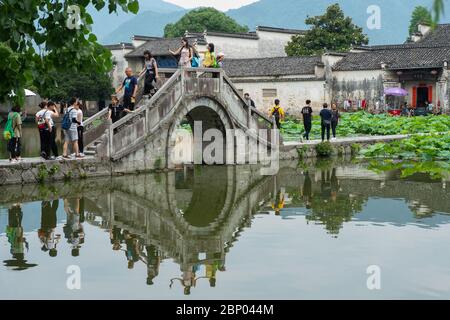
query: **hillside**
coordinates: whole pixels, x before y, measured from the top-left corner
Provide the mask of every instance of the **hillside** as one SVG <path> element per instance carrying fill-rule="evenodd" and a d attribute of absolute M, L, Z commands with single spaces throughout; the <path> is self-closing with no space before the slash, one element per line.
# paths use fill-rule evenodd
<path fill-rule="evenodd" d="M 242 24 L 247 24 L 252 30 L 258 25 L 265 25 L 290 28 L 306 28 L 304 21 L 308 15 L 312 16 L 322 14 L 327 6 L 334 3 L 339 3 L 345 14 L 351 16 L 356 24 L 364 28 L 364 32 L 368 34 L 371 44 L 401 43 L 405 41 L 408 35 L 408 28 L 411 14 L 415 6 L 420 5 L 430 7 L 431 0 L 379 0 L 375 1 L 371 0 L 316 0 L 312 1 L 306 0 L 260 0 L 262 1 L 235 10 L 231 10 L 227 13 Z M 370 6 L 376 4 L 381 8 L 381 24 L 382 26 L 380 30 L 369 30 L 367 27 L 367 20 L 369 16 L 366 9 Z"/>
<path fill-rule="evenodd" d="M 140 12 L 136 15 L 119 11 L 119 13 L 109 15 L 107 8 L 105 8 L 99 12 L 92 7 L 88 8 L 89 13 L 92 15 L 94 21 L 93 30 L 102 43 L 106 44 L 111 43 L 115 43 L 123 41 L 130 42 L 130 36 L 135 33 L 134 30 L 139 30 L 143 27 L 137 23 L 141 20 L 142 15 L 150 11 L 153 13 L 147 17 L 152 19 L 148 21 L 150 25 L 144 26 L 143 30 L 154 26 L 158 31 L 153 35 L 160 35 L 162 32 L 161 26 L 164 27 L 168 20 L 166 16 L 173 14 L 172 19 L 178 19 L 179 15 L 177 12 L 181 12 L 185 10 L 178 6 L 165 2 L 162 0 L 140 0 Z M 116 29 L 119 29 L 117 41 L 114 35 L 116 33 Z"/>
<path fill-rule="evenodd" d="M 304 21 L 307 16 L 322 14 L 327 6 L 333 3 L 339 3 L 344 10 L 345 14 L 351 16 L 356 24 L 364 28 L 364 32 L 368 34 L 371 44 L 403 43 L 406 39 L 411 14 L 415 6 L 420 5 L 430 7 L 432 0 L 379 0 L 375 2 L 371 0 L 317 0 L 313 1 L 307 0 L 260 0 L 260 1 L 234 10 L 230 10 L 226 13 L 234 18 L 238 23 L 249 26 L 252 30 L 259 25 L 302 29 L 306 28 Z M 141 11 L 137 16 L 120 14 L 116 17 L 110 17 L 106 12 L 94 17 L 95 25 L 94 30 L 102 43 L 107 44 L 128 41 L 133 34 L 162 36 L 164 28 L 167 23 L 176 22 L 186 11 L 181 8 L 159 0 L 141 1 Z M 367 25 L 368 14 L 367 8 L 375 3 L 381 8 L 381 30 L 368 30 Z"/>

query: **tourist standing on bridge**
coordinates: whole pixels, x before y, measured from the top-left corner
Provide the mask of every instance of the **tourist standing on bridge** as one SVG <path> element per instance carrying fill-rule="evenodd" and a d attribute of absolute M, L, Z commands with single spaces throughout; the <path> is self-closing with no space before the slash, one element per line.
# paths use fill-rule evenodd
<path fill-rule="evenodd" d="M 306 140 L 310 140 L 309 139 L 310 132 L 312 128 L 312 117 L 313 111 L 311 107 L 311 100 L 307 99 L 309 100 L 306 100 L 306 106 L 302 108 L 301 112 L 303 117 L 304 131 L 305 129 L 304 137 Z"/>
<path fill-rule="evenodd" d="M 209 43 L 207 46 L 207 50 L 205 53 L 203 63 L 203 67 L 206 68 L 216 68 L 217 66 L 217 60 L 215 54 L 215 46 L 213 43 Z"/>
<path fill-rule="evenodd" d="M 70 124 L 67 129 L 63 127 L 63 130 L 65 139 L 63 147 L 63 159 L 71 159 L 68 153 L 69 143 L 70 143 L 76 158 L 83 158 L 79 153 L 78 142 L 78 133 L 77 126 L 80 124 L 77 119 L 78 115 L 79 104 L 78 103 L 77 98 L 71 98 L 69 105 L 70 105 L 66 111 L 64 117 L 67 117 Z M 64 124 L 64 118 L 63 120 L 63 126 Z"/>
<path fill-rule="evenodd" d="M 244 95 L 244 99 L 248 107 L 249 106 L 255 108 L 256 108 L 255 103 L 251 98 L 249 93 L 245 93 Z"/>
<path fill-rule="evenodd" d="M 46 116 L 48 112 L 47 107 L 47 103 L 46 101 L 42 101 L 39 105 L 40 110 L 35 114 L 35 120 L 38 127 L 39 134 L 40 140 L 40 154 L 42 158 L 46 159 L 48 153 L 46 153 L 46 143 L 45 130 L 48 129 L 48 119 Z"/>
<path fill-rule="evenodd" d="M 340 116 L 340 114 L 335 103 L 333 103 L 331 109 L 332 116 L 331 121 L 331 126 L 333 138 L 334 141 L 336 138 L 336 130 L 339 122 Z"/>
<path fill-rule="evenodd" d="M 285 115 L 284 109 L 281 107 L 279 98 L 274 101 L 275 104 L 271 110 L 270 111 L 269 116 L 274 118 L 275 119 L 276 127 L 279 129 L 281 129 L 281 120 L 284 119 Z"/>
<path fill-rule="evenodd" d="M 191 46 L 190 46 L 187 38 L 183 37 L 181 41 L 181 47 L 177 50 L 175 51 L 169 50 L 170 53 L 175 56 L 180 56 L 179 61 L 179 66 L 183 68 L 190 68 L 191 66 L 192 61 L 193 57 L 193 50 Z"/>
<path fill-rule="evenodd" d="M 225 60 L 225 54 L 222 52 L 220 52 L 217 56 L 217 67 L 222 68 L 223 68 L 224 58 Z"/>
<path fill-rule="evenodd" d="M 49 101 L 46 108 L 48 112 L 46 116 L 47 118 L 47 125 L 48 123 L 47 129 L 44 135 L 46 139 L 46 147 L 45 151 L 47 155 L 48 159 L 53 160 L 58 157 L 58 148 L 56 142 L 56 127 L 54 122 L 53 117 L 59 117 L 59 112 L 55 103 L 51 101 Z M 54 156 L 50 156 L 52 152 Z"/>
<path fill-rule="evenodd" d="M 124 108 L 130 110 L 130 111 L 134 111 L 135 104 L 136 100 L 136 96 L 138 88 L 138 82 L 136 78 L 133 74 L 133 70 L 129 67 L 125 70 L 126 76 L 121 86 L 116 90 L 116 95 L 124 89 L 124 94 L 123 98 Z"/>
<path fill-rule="evenodd" d="M 7 145 L 7 148 L 10 154 L 9 160 L 14 163 L 21 160 L 21 147 L 22 125 L 22 121 L 20 107 L 16 104 L 11 110 L 8 115 L 7 127 L 10 122 L 11 133 L 12 133 Z"/>
<path fill-rule="evenodd" d="M 78 141 L 78 145 L 80 156 L 80 157 L 84 157 L 84 142 L 83 138 L 84 128 L 83 119 L 84 117 L 82 109 L 82 104 L 80 100 L 79 100 L 77 104 L 78 104 L 77 115 L 77 125 Z"/>
<path fill-rule="evenodd" d="M 327 141 L 331 140 L 330 139 L 330 131 L 331 127 L 332 113 L 328 108 L 328 104 L 324 102 L 323 107 L 323 108 L 320 113 L 321 121 L 321 134 L 322 142 L 324 142 L 325 138 L 325 131 L 327 136 Z"/>
<path fill-rule="evenodd" d="M 56 143 L 56 127 L 54 123 L 53 117 L 59 117 L 59 113 L 55 103 L 51 101 L 47 102 L 43 102 L 40 104 L 41 110 L 37 112 L 35 116 L 40 136 L 41 150 L 41 158 L 48 160 L 54 160 L 58 155 L 58 151 Z M 53 151 L 53 156 L 50 155 Z"/>
<path fill-rule="evenodd" d="M 121 118 L 124 111 L 124 110 L 123 106 L 119 103 L 119 98 L 118 100 L 117 96 L 113 95 L 111 99 L 112 102 L 109 106 L 109 110 L 108 117 L 112 122 L 113 123 L 117 122 Z"/>
<path fill-rule="evenodd" d="M 141 77 L 145 72 L 144 89 L 144 95 L 148 95 L 150 99 L 150 97 L 154 94 L 155 87 L 153 84 L 154 81 L 156 83 L 159 78 L 158 68 L 157 63 L 150 51 L 146 50 L 145 52 L 144 50 L 144 67 L 142 71 L 140 72 L 139 77 Z"/>

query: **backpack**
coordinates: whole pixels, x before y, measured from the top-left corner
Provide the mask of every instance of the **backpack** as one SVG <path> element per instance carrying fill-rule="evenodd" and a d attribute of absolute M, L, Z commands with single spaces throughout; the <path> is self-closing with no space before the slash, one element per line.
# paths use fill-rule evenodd
<path fill-rule="evenodd" d="M 275 106 L 272 113 L 272 114 L 277 120 L 280 119 L 280 107 L 276 108 Z"/>
<path fill-rule="evenodd" d="M 12 113 L 14 114 L 10 117 L 9 115 L 8 117 L 3 134 L 5 140 L 9 141 L 10 140 L 15 137 L 14 136 L 13 121 L 18 115 L 17 113 Z"/>
<path fill-rule="evenodd" d="M 212 68 L 219 68 L 220 66 L 218 62 L 217 63 L 217 59 L 215 53 L 211 53 L 211 55 L 213 59 L 213 63 Z"/>
<path fill-rule="evenodd" d="M 62 126 L 61 124 L 62 129 L 67 130 L 69 130 L 72 124 L 72 119 L 70 117 L 70 113 L 73 109 L 74 108 L 69 108 L 65 113 L 62 120 Z"/>
<path fill-rule="evenodd" d="M 194 56 L 192 60 L 192 67 L 195 68 L 196 68 L 200 66 L 200 59 L 198 57 Z"/>
<path fill-rule="evenodd" d="M 42 115 L 39 116 L 37 120 L 38 128 L 38 129 L 42 130 L 46 129 L 47 126 L 45 120 L 45 116 L 47 112 L 46 110 Z"/>

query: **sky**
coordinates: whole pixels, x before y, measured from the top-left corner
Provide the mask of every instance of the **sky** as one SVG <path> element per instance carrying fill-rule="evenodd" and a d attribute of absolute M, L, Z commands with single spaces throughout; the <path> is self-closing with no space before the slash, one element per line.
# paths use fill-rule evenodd
<path fill-rule="evenodd" d="M 213 7 L 220 10 L 225 11 L 229 9 L 233 9 L 259 1 L 257 0 L 164 0 L 164 1 L 172 3 L 185 8 L 191 8 L 203 6 Z"/>

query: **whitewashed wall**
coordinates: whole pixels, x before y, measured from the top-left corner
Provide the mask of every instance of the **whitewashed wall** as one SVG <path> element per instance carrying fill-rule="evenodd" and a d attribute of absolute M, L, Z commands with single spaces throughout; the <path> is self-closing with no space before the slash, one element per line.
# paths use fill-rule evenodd
<path fill-rule="evenodd" d="M 206 39 L 208 43 L 213 43 L 215 46 L 215 52 L 217 53 L 224 52 L 226 57 L 230 59 L 253 58 L 259 57 L 258 46 L 258 40 L 227 37 L 213 36 L 208 35 Z"/>
<path fill-rule="evenodd" d="M 234 82 L 235 86 L 244 93 L 248 92 L 254 101 L 258 109 L 263 112 L 267 113 L 269 108 L 271 107 L 275 98 L 271 99 L 263 99 L 263 89 L 277 89 L 277 94 L 276 98 L 280 99 L 282 106 L 289 115 L 300 116 L 300 112 L 307 99 L 311 99 L 313 110 L 317 112 L 320 110 L 323 103 L 325 98 L 324 81 L 307 81 L 303 80 L 294 82 L 290 81 L 262 82 Z"/>
<path fill-rule="evenodd" d="M 116 65 L 112 73 L 112 79 L 113 87 L 116 88 L 120 85 L 123 80 L 125 76 L 125 70 L 128 66 L 128 62 L 125 58 L 125 55 L 132 51 L 131 49 L 120 49 L 116 50 L 111 50 L 112 55 L 114 60 L 116 61 Z"/>
<path fill-rule="evenodd" d="M 291 39 L 294 34 L 282 33 L 271 32 L 261 31 L 257 31 L 259 38 L 258 44 L 259 52 L 259 57 L 280 57 L 287 56 L 285 52 L 285 48 L 288 43 Z"/>

